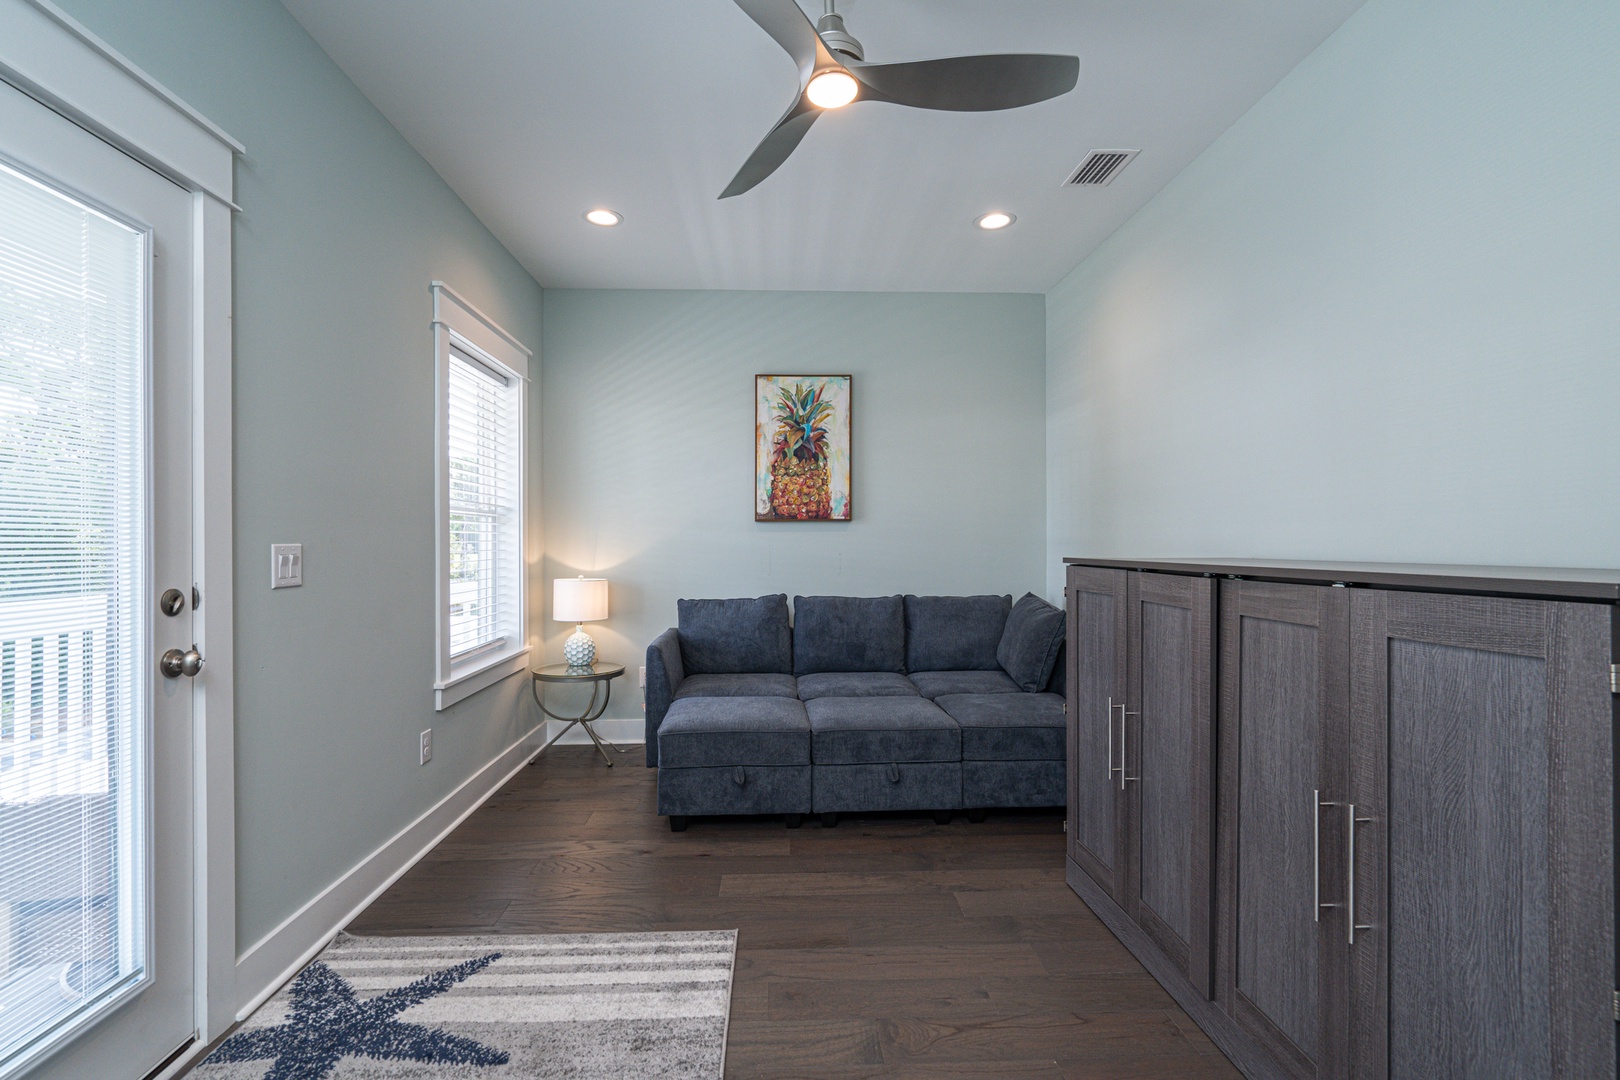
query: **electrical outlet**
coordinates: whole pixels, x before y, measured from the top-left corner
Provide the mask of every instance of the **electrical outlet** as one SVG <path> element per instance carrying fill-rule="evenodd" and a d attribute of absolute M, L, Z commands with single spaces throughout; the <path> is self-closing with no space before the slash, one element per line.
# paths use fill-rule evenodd
<path fill-rule="evenodd" d="M 427 765 L 432 757 L 432 732 L 430 728 L 421 732 L 419 742 L 419 765 Z"/>
<path fill-rule="evenodd" d="M 645 688 L 646 686 L 646 667 L 642 665 L 639 669 L 639 683 L 640 687 Z"/>

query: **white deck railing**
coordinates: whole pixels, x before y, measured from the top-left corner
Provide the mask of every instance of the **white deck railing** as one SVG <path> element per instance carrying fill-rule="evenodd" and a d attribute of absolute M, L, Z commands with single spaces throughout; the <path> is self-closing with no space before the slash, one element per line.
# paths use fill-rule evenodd
<path fill-rule="evenodd" d="M 111 679 L 116 667 L 108 631 L 109 598 L 104 593 L 0 603 L 0 804 L 29 802 L 53 796 L 103 794 L 109 791 L 109 724 L 116 707 Z"/>

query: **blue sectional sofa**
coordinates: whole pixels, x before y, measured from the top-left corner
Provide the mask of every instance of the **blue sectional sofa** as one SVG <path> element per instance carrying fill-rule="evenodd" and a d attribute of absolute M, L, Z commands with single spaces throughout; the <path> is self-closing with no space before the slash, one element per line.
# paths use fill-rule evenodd
<path fill-rule="evenodd" d="M 658 809 L 679 832 L 691 816 L 782 814 L 792 828 L 813 812 L 830 828 L 840 813 L 928 809 L 943 823 L 959 808 L 978 821 L 989 808 L 1064 805 L 1063 612 L 1030 593 L 1014 604 L 1010 596 L 795 597 L 791 622 L 786 594 L 749 599 L 678 601 L 678 623 L 648 646 L 645 716 L 647 765 L 658 768 Z"/>

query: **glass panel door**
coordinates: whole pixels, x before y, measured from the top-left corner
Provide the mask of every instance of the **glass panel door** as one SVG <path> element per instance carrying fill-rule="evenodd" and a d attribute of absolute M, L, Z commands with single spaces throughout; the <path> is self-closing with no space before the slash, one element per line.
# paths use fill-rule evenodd
<path fill-rule="evenodd" d="M 196 1032 L 192 681 L 160 677 L 157 654 L 191 644 L 191 196 L 15 89 L 0 83 L 0 1080 L 25 1070 L 34 1079 L 143 1076 Z M 177 609 L 157 604 L 166 587 L 185 597 Z"/>
<path fill-rule="evenodd" d="M 147 645 L 140 615 L 146 563 L 143 435 L 147 267 L 146 233 L 0 163 L 0 853 L 0 1061 L 143 976 L 146 963 L 144 845 L 147 800 L 144 732 Z"/>

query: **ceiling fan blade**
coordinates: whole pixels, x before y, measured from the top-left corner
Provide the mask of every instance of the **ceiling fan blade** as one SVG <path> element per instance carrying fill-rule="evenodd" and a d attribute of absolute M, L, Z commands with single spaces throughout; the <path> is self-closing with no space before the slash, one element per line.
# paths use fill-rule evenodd
<path fill-rule="evenodd" d="M 838 63 L 826 47 L 813 25 L 794 0 L 735 0 L 738 6 L 790 55 L 801 71 L 801 82 L 806 81 L 817 68 L 833 66 Z"/>
<path fill-rule="evenodd" d="M 792 106 L 755 149 L 718 199 L 725 199 L 747 192 L 773 173 L 792 153 L 822 111 L 809 103 L 802 92 Z"/>
<path fill-rule="evenodd" d="M 993 111 L 1020 107 L 1057 97 L 1073 89 L 1078 82 L 1079 62 L 1076 56 L 1040 54 L 990 54 L 884 64 L 870 64 L 848 61 L 844 65 L 864 87 L 860 99 L 886 101 L 919 108 L 950 111 Z"/>

